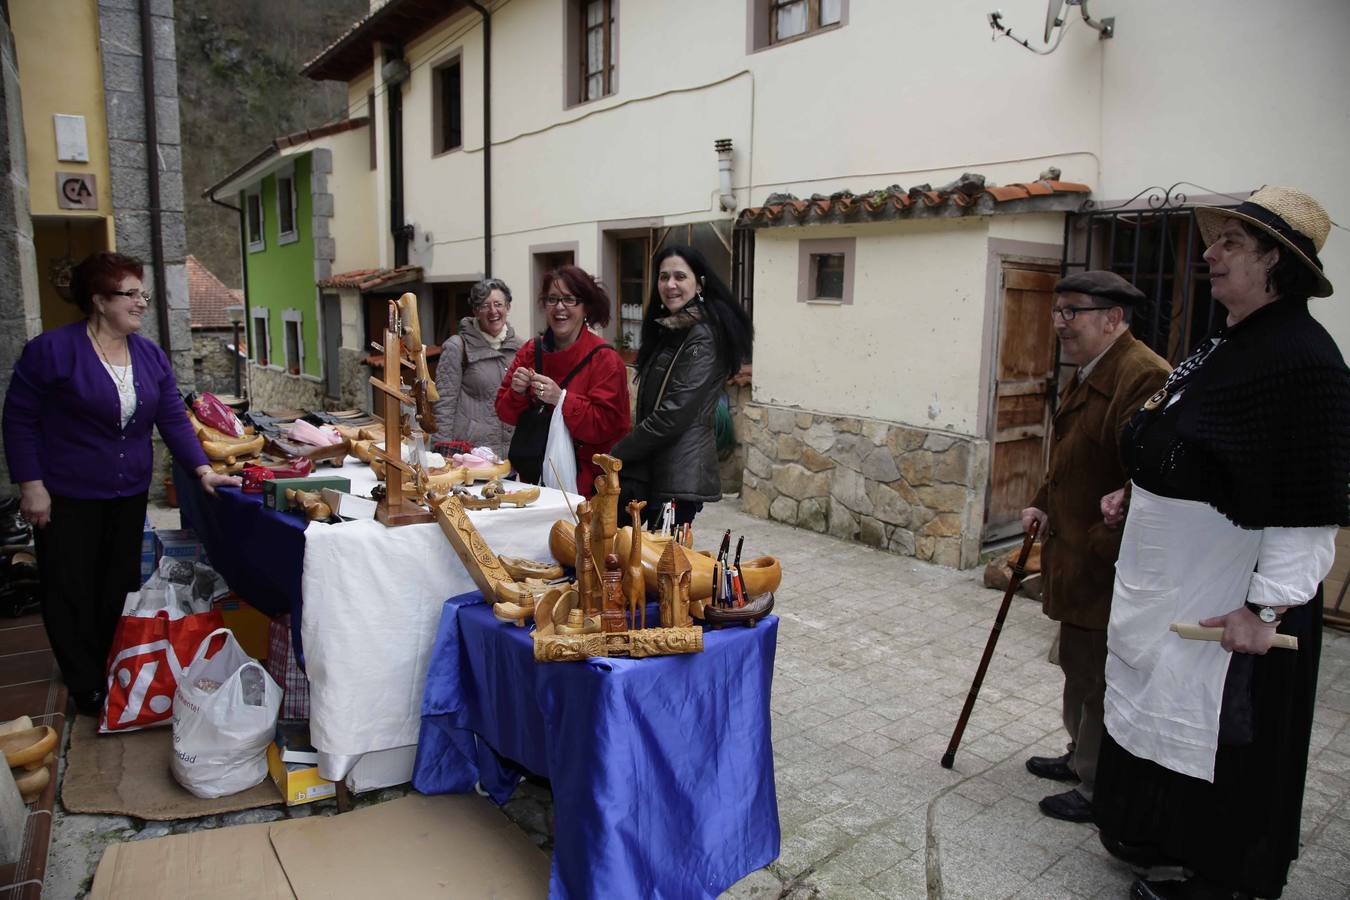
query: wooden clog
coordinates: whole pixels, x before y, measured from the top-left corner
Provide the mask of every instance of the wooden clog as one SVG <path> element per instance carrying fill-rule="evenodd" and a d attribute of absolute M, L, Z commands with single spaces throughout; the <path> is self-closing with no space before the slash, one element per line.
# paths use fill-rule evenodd
<path fill-rule="evenodd" d="M 498 559 L 513 579 L 522 580 L 531 578 L 549 581 L 560 578 L 564 575 L 563 567 L 556 563 L 549 563 L 515 557 L 499 555 Z"/>
<path fill-rule="evenodd" d="M 20 731 L 31 730 L 34 726 L 30 716 L 21 716 L 14 720 L 0 724 L 0 736 L 8 735 Z"/>
<path fill-rule="evenodd" d="M 751 560 L 742 560 L 740 570 L 745 591 L 751 596 L 778 590 L 782 578 L 781 563 L 773 556 L 762 556 Z M 648 598 L 654 599 L 659 596 L 657 573 L 657 565 L 671 536 L 645 532 L 642 541 L 641 565 Z M 706 551 L 695 551 L 688 554 L 692 569 L 690 601 L 708 600 L 712 594 L 714 556 Z M 568 520 L 558 520 L 551 528 L 549 535 L 549 551 L 561 562 L 575 559 L 574 524 Z M 625 526 L 617 531 L 614 550 L 622 559 L 628 556 L 630 540 L 630 526 Z"/>
<path fill-rule="evenodd" d="M 42 760 L 47 754 L 55 749 L 57 741 L 57 733 L 53 728 L 44 725 L 0 736 L 0 752 L 4 753 L 6 764 L 12 768 L 24 766 Z"/>
<path fill-rule="evenodd" d="M 31 803 L 37 798 L 50 782 L 51 778 L 50 766 L 44 766 L 31 771 L 16 771 L 14 781 L 25 804 Z"/>

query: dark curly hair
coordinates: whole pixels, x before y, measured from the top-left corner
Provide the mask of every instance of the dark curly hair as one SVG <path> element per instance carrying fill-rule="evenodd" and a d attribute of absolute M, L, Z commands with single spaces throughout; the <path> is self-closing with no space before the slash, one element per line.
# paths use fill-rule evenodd
<path fill-rule="evenodd" d="M 143 278 L 144 267 L 141 261 L 134 257 L 108 251 L 101 251 L 89 255 L 73 268 L 71 275 L 71 299 L 87 317 L 93 312 L 92 297 L 119 289 L 122 280 L 128 276 Z"/>
<path fill-rule="evenodd" d="M 573 265 L 564 265 L 545 273 L 541 281 L 537 301 L 541 309 L 545 309 L 544 299 L 550 292 L 555 281 L 561 282 L 570 294 L 580 300 L 588 323 L 601 327 L 609 324 L 611 304 L 607 293 L 597 280 L 583 269 Z"/>

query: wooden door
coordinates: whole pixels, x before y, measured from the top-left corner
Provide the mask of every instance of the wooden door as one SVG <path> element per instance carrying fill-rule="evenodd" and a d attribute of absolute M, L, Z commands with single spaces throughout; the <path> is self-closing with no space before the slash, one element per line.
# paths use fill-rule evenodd
<path fill-rule="evenodd" d="M 997 540 L 1020 532 L 1020 511 L 1030 504 L 1044 477 L 1050 415 L 1049 400 L 1054 387 L 1055 357 L 1055 334 L 1050 316 L 1054 298 L 1053 287 L 1058 278 L 1058 266 L 1005 261 L 1000 274 L 999 338 L 995 351 L 995 388 L 992 408 L 990 484 L 988 493 L 984 534 L 985 541 Z"/>

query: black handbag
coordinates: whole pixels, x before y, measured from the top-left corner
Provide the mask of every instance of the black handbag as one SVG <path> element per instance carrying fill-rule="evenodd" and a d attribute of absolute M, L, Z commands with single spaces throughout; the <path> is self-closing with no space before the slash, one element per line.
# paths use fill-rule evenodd
<path fill-rule="evenodd" d="M 508 456 L 515 470 L 517 480 L 538 485 L 542 479 L 542 468 L 553 411 L 553 407 L 531 396 L 529 405 L 519 418 L 509 447 Z M 614 348 L 606 342 L 592 349 L 559 383 L 560 389 L 565 389 L 572 379 L 590 360 L 600 350 Z M 534 341 L 536 372 L 543 372 L 542 335 Z"/>

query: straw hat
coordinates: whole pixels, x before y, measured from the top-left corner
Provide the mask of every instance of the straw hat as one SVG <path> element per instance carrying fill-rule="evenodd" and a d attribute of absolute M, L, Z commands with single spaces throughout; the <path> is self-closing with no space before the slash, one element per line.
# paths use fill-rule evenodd
<path fill-rule="evenodd" d="M 1293 188 L 1268 186 L 1260 189 L 1235 208 L 1198 207 L 1195 212 L 1206 246 L 1213 244 L 1228 218 L 1240 219 L 1260 229 L 1297 255 L 1316 277 L 1318 287 L 1310 293 L 1314 297 L 1325 297 L 1333 294 L 1333 287 L 1325 275 L 1318 254 L 1324 245 L 1330 229 L 1330 219 L 1324 208 L 1309 195 Z"/>

